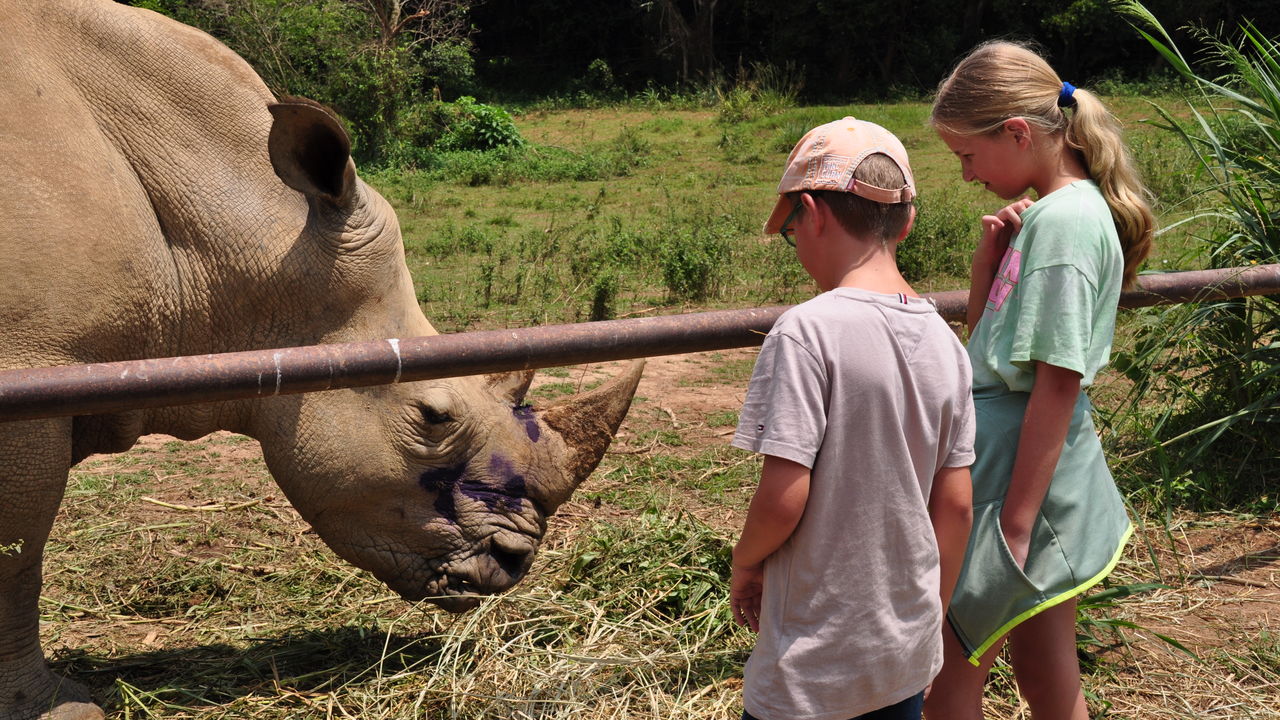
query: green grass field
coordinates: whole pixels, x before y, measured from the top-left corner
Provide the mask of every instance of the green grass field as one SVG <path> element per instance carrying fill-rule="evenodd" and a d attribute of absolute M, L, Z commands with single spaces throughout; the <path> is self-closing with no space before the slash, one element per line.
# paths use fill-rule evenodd
<path fill-rule="evenodd" d="M 449 154 L 437 167 L 402 173 L 372 173 L 367 179 L 390 199 L 398 211 L 420 300 L 441 331 L 541 324 L 718 307 L 737 307 L 799 301 L 814 290 L 786 247 L 758 231 L 776 198 L 776 179 L 792 145 L 811 127 L 848 114 L 879 123 L 898 133 L 910 153 L 921 196 L 918 226 L 901 248 L 903 268 L 920 291 L 963 288 L 980 215 L 1001 207 L 999 199 L 961 182 L 956 161 L 926 125 L 927 106 L 918 102 L 884 105 L 791 108 L 729 124 L 715 110 L 657 111 L 625 108 L 531 112 L 516 119 L 529 147 L 505 152 Z M 1191 187 L 1164 178 L 1188 164 L 1176 139 L 1142 122 L 1155 115 L 1143 101 L 1126 99 L 1115 102 L 1116 112 L 1126 121 L 1137 161 L 1154 176 L 1162 213 L 1171 220 L 1188 206 Z M 1195 266 L 1185 228 L 1164 238 L 1149 267 L 1163 269 Z"/>

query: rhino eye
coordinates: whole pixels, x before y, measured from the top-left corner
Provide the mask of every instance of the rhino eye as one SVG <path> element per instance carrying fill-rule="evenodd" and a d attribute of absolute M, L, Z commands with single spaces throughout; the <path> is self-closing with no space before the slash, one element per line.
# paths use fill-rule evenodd
<path fill-rule="evenodd" d="M 424 406 L 422 409 L 423 418 L 430 424 L 440 425 L 454 422 L 454 418 L 446 411 L 439 410 L 429 406 Z"/>
<path fill-rule="evenodd" d="M 416 425 L 413 432 L 421 441 L 432 447 L 444 442 L 461 430 L 463 424 L 460 418 L 465 415 L 465 409 L 451 393 L 441 388 L 432 388 L 415 402 L 417 417 L 410 420 Z"/>

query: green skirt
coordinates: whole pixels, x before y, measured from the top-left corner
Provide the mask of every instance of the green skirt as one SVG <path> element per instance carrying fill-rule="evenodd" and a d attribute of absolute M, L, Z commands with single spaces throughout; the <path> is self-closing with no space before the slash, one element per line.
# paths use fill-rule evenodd
<path fill-rule="evenodd" d="M 1033 528 L 1029 554 L 1024 568 L 1019 569 L 1002 535 L 999 519 L 1012 471 L 1029 393 L 1009 392 L 1001 387 L 999 393 L 976 388 L 974 394 L 977 424 L 976 461 L 972 468 L 974 513 L 973 526 L 960 578 L 947 617 L 971 663 L 978 666 L 981 655 L 1020 622 L 1075 596 L 1102 580 L 1114 568 L 1133 529 L 1109 471 L 1091 417 L 1091 405 L 1083 391 L 1075 407 L 1066 440 L 1052 481 Z"/>

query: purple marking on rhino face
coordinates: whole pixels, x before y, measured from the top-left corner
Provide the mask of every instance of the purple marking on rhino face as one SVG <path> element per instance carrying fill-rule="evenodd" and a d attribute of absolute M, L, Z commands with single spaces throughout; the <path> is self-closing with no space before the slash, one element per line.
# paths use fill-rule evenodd
<path fill-rule="evenodd" d="M 490 460 L 490 473 L 496 477 L 505 478 L 501 490 L 495 493 L 491 491 L 488 497 L 484 498 L 476 497 L 475 499 L 482 500 L 491 511 L 496 511 L 500 507 L 509 512 L 520 511 L 522 504 L 522 499 L 527 496 L 525 481 L 524 477 L 516 472 L 512 464 L 501 456 L 493 455 Z"/>
<path fill-rule="evenodd" d="M 524 476 L 516 473 L 512 464 L 508 460 L 494 455 L 490 461 L 490 474 L 503 479 L 501 487 L 496 488 L 477 480 L 466 478 L 466 463 L 453 466 L 425 471 L 419 478 L 419 485 L 425 490 L 436 494 L 434 507 L 439 516 L 455 524 L 458 519 L 455 491 L 466 497 L 483 503 L 490 512 L 518 512 L 527 494 Z"/>
<path fill-rule="evenodd" d="M 540 430 L 532 405 L 521 405 L 515 407 L 513 412 L 516 418 L 524 424 L 525 430 L 528 436 L 532 442 L 537 442 L 540 437 Z"/>
<path fill-rule="evenodd" d="M 435 509 L 439 516 L 451 522 L 457 522 L 457 511 L 453 491 L 465 473 L 466 465 L 462 464 L 443 468 L 438 468 L 425 471 L 420 477 L 419 484 L 423 489 L 436 494 Z"/>

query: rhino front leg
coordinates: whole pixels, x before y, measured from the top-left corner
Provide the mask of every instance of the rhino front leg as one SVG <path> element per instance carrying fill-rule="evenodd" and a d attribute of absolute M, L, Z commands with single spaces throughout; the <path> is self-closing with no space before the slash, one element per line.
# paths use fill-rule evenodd
<path fill-rule="evenodd" d="M 0 720 L 99 720 L 104 714 L 90 700 L 84 689 L 49 672 L 39 643 L 38 604 L 42 582 L 41 569 L 43 550 L 64 491 L 71 453 L 69 419 L 0 424 L 0 517 Z"/>
<path fill-rule="evenodd" d="M 87 691 L 80 685 L 52 673 L 48 670 L 42 653 L 37 645 L 27 658 L 0 663 L 0 694 L 13 703 L 0 703 L 0 720 L 103 720 L 104 715 L 101 709 L 93 703 Z"/>

